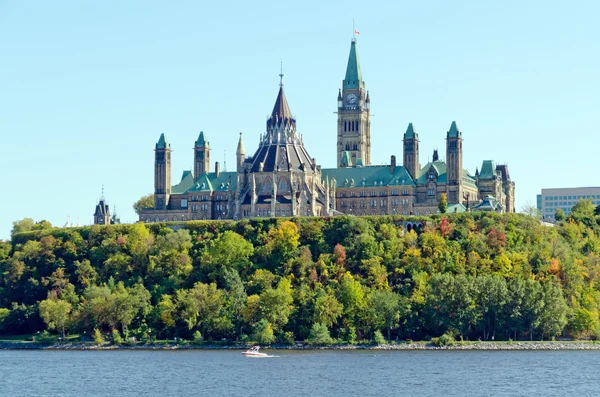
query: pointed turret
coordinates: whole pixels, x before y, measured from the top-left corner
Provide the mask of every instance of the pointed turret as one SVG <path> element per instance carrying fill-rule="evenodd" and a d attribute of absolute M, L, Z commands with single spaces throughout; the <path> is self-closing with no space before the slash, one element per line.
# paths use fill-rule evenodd
<path fill-rule="evenodd" d="M 462 192 L 461 187 L 463 182 L 462 179 L 463 170 L 462 161 L 462 135 L 457 126 L 456 122 L 453 121 L 447 133 L 446 153 L 447 175 L 447 184 L 450 186 L 456 186 L 456 191 L 448 191 L 448 201 L 451 203 L 459 202 L 462 197 Z"/>
<path fill-rule="evenodd" d="M 205 173 L 210 172 L 210 144 L 206 139 L 203 131 L 201 131 L 195 143 L 194 148 L 194 181 L 196 181 Z"/>
<path fill-rule="evenodd" d="M 453 121 L 449 130 L 447 133 L 447 137 L 459 137 L 461 136 L 461 132 L 458 129 L 455 121 Z"/>
<path fill-rule="evenodd" d="M 242 138 L 242 134 L 240 131 L 240 135 L 236 153 L 237 165 L 237 172 L 242 172 L 243 170 L 244 163 L 245 159 L 245 150 Z"/>
<path fill-rule="evenodd" d="M 352 39 L 350 51 L 345 76 L 342 83 L 341 96 L 338 91 L 337 155 L 338 167 L 342 167 L 341 163 L 344 151 L 349 151 L 352 159 L 362 159 L 364 165 L 369 167 L 371 161 L 370 118 L 370 96 L 366 90 L 361 71 L 359 59 L 356 46 L 357 46 L 356 40 Z"/>
<path fill-rule="evenodd" d="M 352 167 L 352 162 L 350 154 L 348 151 L 344 151 L 342 157 L 340 165 L 340 167 Z"/>
<path fill-rule="evenodd" d="M 403 164 L 415 182 L 418 177 L 419 165 L 419 144 L 418 135 L 415 131 L 412 123 L 409 124 L 405 133 L 404 132 L 403 147 Z"/>
<path fill-rule="evenodd" d="M 267 129 L 274 125 L 284 123 L 292 123 L 295 127 L 295 121 L 292 116 L 283 88 L 281 84 L 276 101 L 272 111 L 271 117 L 267 122 Z"/>
<path fill-rule="evenodd" d="M 163 210 L 167 208 L 169 202 L 171 190 L 171 149 L 164 134 L 161 134 L 155 148 L 155 170 L 154 174 L 155 180 L 154 187 L 154 197 L 155 201 L 154 208 L 158 210 Z"/>
<path fill-rule="evenodd" d="M 362 75 L 360 67 L 359 59 L 356 47 L 356 39 L 353 39 L 351 43 L 351 47 L 347 67 L 346 74 L 343 85 L 344 89 L 351 88 L 359 88 L 364 89 L 364 83 L 362 79 Z"/>
<path fill-rule="evenodd" d="M 158 142 L 156 144 L 156 149 L 166 149 L 170 148 L 170 146 L 167 141 L 164 133 L 162 133 L 159 138 Z"/>
<path fill-rule="evenodd" d="M 202 131 L 200 131 L 199 136 L 195 144 L 196 147 L 200 147 L 204 146 L 209 143 L 205 140 L 204 132 Z"/>
<path fill-rule="evenodd" d="M 106 225 L 110 224 L 110 215 L 109 206 L 105 198 L 103 193 L 98 203 L 96 206 L 94 214 L 94 224 Z"/>
<path fill-rule="evenodd" d="M 283 84 L 281 82 L 278 95 L 271 115 L 267 121 L 267 130 L 265 135 L 261 139 L 260 145 L 258 149 L 252 157 L 252 164 L 246 166 L 249 171 L 254 172 L 271 172 L 275 170 L 280 171 L 293 169 L 295 170 L 310 169 L 314 170 L 316 166 L 306 150 L 304 146 L 301 138 L 296 131 L 296 121 L 292 116 L 283 88 Z"/>
<path fill-rule="evenodd" d="M 415 138 L 416 136 L 412 122 L 408 124 L 408 126 L 406 131 L 404 135 L 404 138 Z"/>

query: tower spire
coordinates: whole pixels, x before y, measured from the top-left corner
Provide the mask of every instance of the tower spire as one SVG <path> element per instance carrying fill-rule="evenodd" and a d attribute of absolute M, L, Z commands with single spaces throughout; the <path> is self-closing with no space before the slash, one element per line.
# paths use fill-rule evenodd
<path fill-rule="evenodd" d="M 362 71 L 361 73 L 359 58 L 356 47 L 356 39 L 353 37 L 351 44 L 350 54 L 349 55 L 346 73 L 343 86 L 344 89 L 351 88 L 357 88 L 364 89 L 364 83 L 362 77 Z"/>
<path fill-rule="evenodd" d="M 282 80 L 284 76 L 283 72 L 282 59 L 280 59 L 280 75 L 279 73 L 280 81 L 280 87 L 283 87 L 283 83 Z"/>

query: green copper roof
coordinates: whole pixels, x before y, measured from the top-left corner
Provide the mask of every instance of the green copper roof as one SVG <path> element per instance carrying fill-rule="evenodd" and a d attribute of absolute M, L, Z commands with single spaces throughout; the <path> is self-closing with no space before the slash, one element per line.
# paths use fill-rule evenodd
<path fill-rule="evenodd" d="M 195 141 L 195 146 L 198 147 L 204 146 L 209 142 L 206 142 L 205 137 L 203 132 L 202 130 L 199 134 L 199 136 L 196 142 Z"/>
<path fill-rule="evenodd" d="M 228 184 L 231 184 L 231 190 L 236 190 L 237 177 L 236 172 L 220 172 L 218 178 L 214 172 L 209 173 L 205 173 L 199 177 L 195 183 L 192 173 L 185 170 L 182 181 L 178 184 L 172 187 L 171 194 L 185 194 L 197 192 L 228 191 L 230 187 Z"/>
<path fill-rule="evenodd" d="M 487 195 L 487 196 L 483 198 L 482 202 L 477 205 L 472 209 L 475 211 L 495 211 L 502 210 L 503 208 L 500 202 L 494 197 L 490 195 Z"/>
<path fill-rule="evenodd" d="M 341 163 L 340 166 L 343 167 L 352 167 L 352 162 L 350 154 L 348 151 L 344 151 L 342 155 Z"/>
<path fill-rule="evenodd" d="M 458 137 L 460 136 L 460 132 L 458 129 L 455 121 L 453 121 L 449 130 L 447 134 L 448 137 Z"/>
<path fill-rule="evenodd" d="M 447 179 L 447 170 L 446 163 L 442 161 L 436 161 L 434 162 L 430 162 L 425 165 L 419 172 L 419 176 L 417 180 L 417 184 L 423 184 L 427 183 L 427 173 L 432 167 L 437 175 L 437 183 L 446 183 Z"/>
<path fill-rule="evenodd" d="M 482 164 L 481 170 L 479 175 L 479 179 L 492 179 L 496 178 L 496 173 L 495 171 L 496 167 L 494 161 L 490 160 L 484 160 Z"/>
<path fill-rule="evenodd" d="M 362 80 L 362 74 L 360 68 L 359 59 L 358 54 L 356 48 L 356 40 L 353 39 L 351 43 L 350 55 L 349 56 L 347 68 L 343 86 L 345 88 L 364 88 L 364 83 Z"/>
<path fill-rule="evenodd" d="M 163 132 L 160 136 L 159 140 L 156 145 L 156 149 L 164 149 L 169 147 L 169 145 Z"/>
<path fill-rule="evenodd" d="M 466 212 L 466 208 L 463 204 L 459 203 L 455 204 L 450 204 L 448 205 L 446 213 L 461 213 Z"/>
<path fill-rule="evenodd" d="M 408 127 L 404 135 L 404 138 L 413 138 L 417 135 L 416 134 L 414 130 L 413 125 L 412 123 L 409 123 Z"/>
<path fill-rule="evenodd" d="M 396 166 L 394 174 L 390 174 L 390 166 L 367 166 L 358 168 L 345 168 L 323 169 L 322 174 L 323 179 L 329 178 L 331 182 L 335 181 L 337 188 L 359 187 L 388 186 L 407 186 L 414 185 L 413 181 L 408 172 L 403 166 Z"/>

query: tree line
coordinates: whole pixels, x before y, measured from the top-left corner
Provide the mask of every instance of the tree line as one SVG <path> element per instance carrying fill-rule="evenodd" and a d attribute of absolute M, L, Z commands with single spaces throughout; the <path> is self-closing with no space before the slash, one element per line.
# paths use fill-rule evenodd
<path fill-rule="evenodd" d="M 543 226 L 534 218 L 519 214 L 472 213 L 441 215 L 428 218 L 378 217 L 288 218 L 121 225 L 74 228 L 54 228 L 28 220 L 16 222 L 11 241 L 0 242 L 0 334 L 29 334 L 45 330 L 57 333 L 113 334 L 113 338 L 227 340 L 291 343 L 299 340 L 314 343 L 354 343 L 366 340 L 427 340 L 444 335 L 467 340 L 549 339 L 559 336 L 594 338 L 599 335 L 598 309 L 600 302 L 597 282 L 600 276 L 600 219 L 590 201 L 582 201 L 555 227 Z M 407 221 L 424 225 L 408 232 Z"/>

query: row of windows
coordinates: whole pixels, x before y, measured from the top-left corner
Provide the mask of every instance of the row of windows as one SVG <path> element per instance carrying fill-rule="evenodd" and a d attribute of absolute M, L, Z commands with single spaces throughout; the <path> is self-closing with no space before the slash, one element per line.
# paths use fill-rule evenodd
<path fill-rule="evenodd" d="M 359 122 L 357 121 L 344 121 L 344 131 L 358 131 L 359 129 Z"/>
<path fill-rule="evenodd" d="M 566 201 L 562 202 L 549 202 L 545 203 L 545 206 L 550 207 L 559 207 L 566 206 L 571 207 L 578 203 L 576 202 L 578 201 Z M 595 205 L 600 205 L 600 200 L 594 200 L 591 202 Z"/>
<path fill-rule="evenodd" d="M 570 200 L 591 199 L 600 199 L 600 195 L 573 195 L 571 196 L 545 196 L 544 199 L 545 201 L 564 200 Z"/>
<path fill-rule="evenodd" d="M 376 191 L 364 191 L 364 190 L 357 193 L 356 191 L 346 192 L 340 192 L 339 196 L 340 198 L 349 197 L 368 197 L 366 196 L 376 197 L 378 194 L 381 198 L 382 197 L 388 196 L 388 191 L 384 190 L 379 191 L 379 195 Z M 393 196 L 398 195 L 409 195 L 409 189 L 403 189 L 401 190 L 397 189 L 392 189 L 389 194 Z"/>

